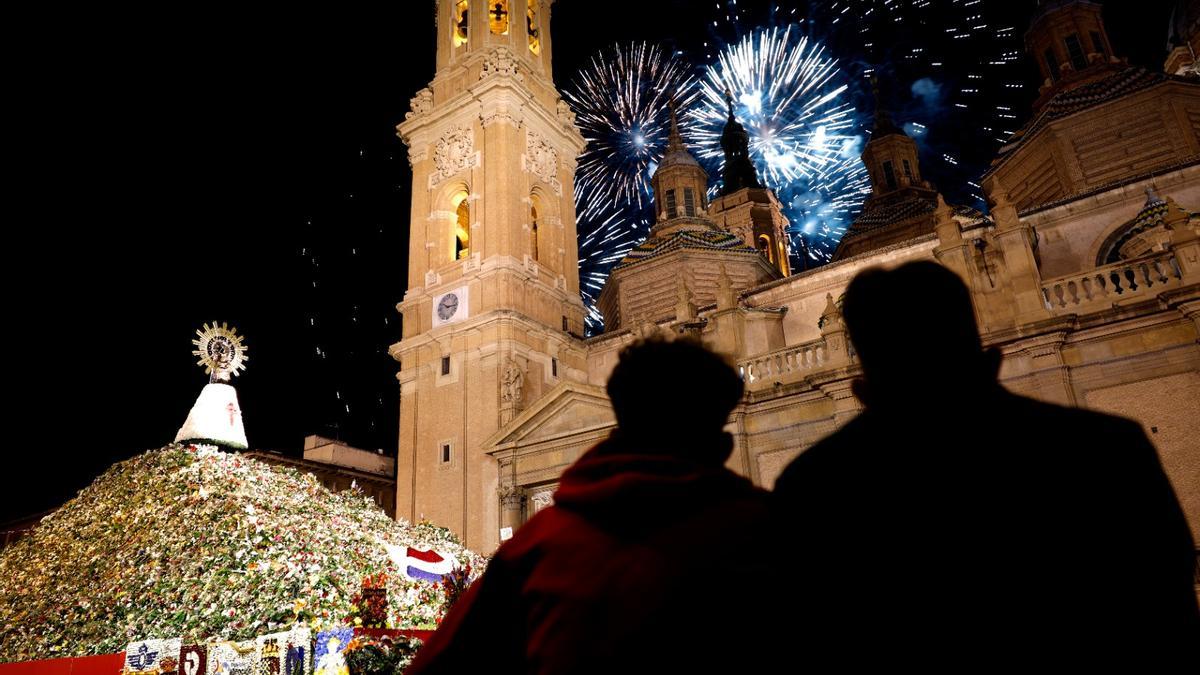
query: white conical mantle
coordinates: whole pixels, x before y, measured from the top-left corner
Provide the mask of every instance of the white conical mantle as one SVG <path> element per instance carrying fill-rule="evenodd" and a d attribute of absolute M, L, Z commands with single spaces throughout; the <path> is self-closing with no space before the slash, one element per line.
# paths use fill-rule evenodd
<path fill-rule="evenodd" d="M 229 384 L 219 383 L 210 383 L 204 387 L 190 411 L 187 419 L 176 435 L 175 442 L 207 442 L 239 449 L 247 449 L 248 445 L 244 429 L 241 412 L 235 388 Z"/>

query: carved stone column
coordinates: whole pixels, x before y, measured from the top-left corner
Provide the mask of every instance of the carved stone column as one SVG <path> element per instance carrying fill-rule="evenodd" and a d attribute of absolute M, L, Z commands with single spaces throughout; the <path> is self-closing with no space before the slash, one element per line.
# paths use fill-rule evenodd
<path fill-rule="evenodd" d="M 518 487 L 507 485 L 501 490 L 501 503 L 503 520 L 502 525 L 506 527 L 518 528 L 521 523 L 522 509 L 524 501 L 524 496 L 522 490 Z"/>

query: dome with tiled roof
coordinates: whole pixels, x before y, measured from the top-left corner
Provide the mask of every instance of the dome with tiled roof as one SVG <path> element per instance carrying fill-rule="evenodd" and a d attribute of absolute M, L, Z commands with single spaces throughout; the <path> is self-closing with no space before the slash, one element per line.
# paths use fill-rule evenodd
<path fill-rule="evenodd" d="M 897 199 L 876 201 L 867 204 L 862 212 L 855 220 L 843 237 L 843 241 L 850 240 L 873 231 L 902 224 L 906 221 L 928 216 L 932 224 L 932 215 L 936 209 L 936 200 L 932 201 L 923 195 L 909 194 Z M 976 209 L 966 206 L 952 206 L 955 217 L 965 225 L 972 225 L 986 221 L 987 217 Z"/>
<path fill-rule="evenodd" d="M 1147 199 L 1143 207 L 1135 217 L 1114 231 L 1101 246 L 1097 261 L 1098 265 L 1111 264 L 1124 260 L 1140 257 L 1160 248 L 1170 241 L 1170 232 L 1166 222 L 1173 204 L 1159 195 L 1151 188 L 1146 188 Z M 1174 209 L 1181 209 L 1175 204 Z"/>
<path fill-rule="evenodd" d="M 1138 67 L 1129 67 L 1103 79 L 1062 91 L 1052 97 L 1032 120 L 1010 137 L 1008 143 L 1001 148 L 993 163 L 994 167 L 1005 157 L 1020 147 L 1046 125 L 1057 120 L 1168 81 L 1183 79 Z"/>
<path fill-rule="evenodd" d="M 739 251 L 757 255 L 758 251 L 748 246 L 737 236 L 726 231 L 697 229 L 676 231 L 664 236 L 651 236 L 634 248 L 618 263 L 617 268 L 659 256 L 668 252 L 681 249 L 702 250 Z"/>

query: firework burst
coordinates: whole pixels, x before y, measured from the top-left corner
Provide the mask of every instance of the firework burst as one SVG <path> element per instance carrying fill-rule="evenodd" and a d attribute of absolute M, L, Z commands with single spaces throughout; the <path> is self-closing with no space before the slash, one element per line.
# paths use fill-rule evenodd
<path fill-rule="evenodd" d="M 580 249 L 580 274 L 584 300 L 587 307 L 587 328 L 589 335 L 601 331 L 604 320 L 594 304 L 612 266 L 647 235 L 652 218 L 651 177 L 665 150 L 669 128 L 668 105 L 673 96 L 682 109 L 693 104 L 697 96 L 692 64 L 655 44 L 636 43 L 613 46 L 596 54 L 563 92 L 577 116 L 577 123 L 589 145 L 577 164 L 575 191 Z"/>
<path fill-rule="evenodd" d="M 580 293 L 586 306 L 585 325 L 587 335 L 594 335 L 603 331 L 604 319 L 597 306 L 597 302 L 612 267 L 647 236 L 651 224 L 648 208 L 641 211 L 617 208 L 611 204 L 597 200 L 590 203 L 585 210 L 579 212 L 577 218 L 579 223 L 586 225 L 587 231 L 580 229 L 579 242 Z"/>
<path fill-rule="evenodd" d="M 696 97 L 692 64 L 656 45 L 644 42 L 613 46 L 595 55 L 563 93 L 577 115 L 577 123 L 589 146 L 579 159 L 575 183 L 586 199 L 644 208 L 651 199 L 650 177 L 665 148 L 669 129 L 668 104 L 673 96 L 680 107 L 687 107 Z"/>
<path fill-rule="evenodd" d="M 732 93 L 737 117 L 750 135 L 750 152 L 765 184 L 775 190 L 793 224 L 790 229 L 794 268 L 803 269 L 828 258 L 869 190 L 866 173 L 859 158 L 863 138 L 858 132 L 859 116 L 844 94 L 851 88 L 843 71 L 820 43 L 802 34 L 795 26 L 754 31 L 723 50 L 699 82 L 698 105 L 690 112 L 701 158 L 717 168 L 724 164 L 720 140 L 727 118 L 726 92 Z"/>

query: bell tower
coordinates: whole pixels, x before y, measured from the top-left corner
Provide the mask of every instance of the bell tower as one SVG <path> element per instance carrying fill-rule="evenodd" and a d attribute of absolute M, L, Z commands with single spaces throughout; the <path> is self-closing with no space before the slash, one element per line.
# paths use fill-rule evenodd
<path fill-rule="evenodd" d="M 1087 0 L 1040 0 L 1029 30 L 1025 36 L 1026 48 L 1037 64 L 1044 80 L 1033 108 L 1040 110 L 1047 101 L 1059 92 L 1101 79 L 1120 69 L 1125 64 L 1115 57 L 1104 26 L 1101 4 Z"/>
<path fill-rule="evenodd" d="M 569 106 L 560 98 L 551 78 L 550 0 L 436 0 L 437 71 L 429 86 L 417 93 L 397 132 L 408 147 L 413 176 L 407 293 L 397 307 L 403 315 L 403 338 L 389 352 L 400 364 L 401 409 L 397 477 L 397 516 L 415 521 L 425 519 L 454 530 L 475 550 L 490 551 L 498 544 L 500 519 L 495 461 L 482 451 L 484 441 L 549 389 L 565 380 L 586 380 L 586 353 L 581 341 L 584 308 L 579 293 L 573 183 L 577 156 L 586 147 Z"/>

